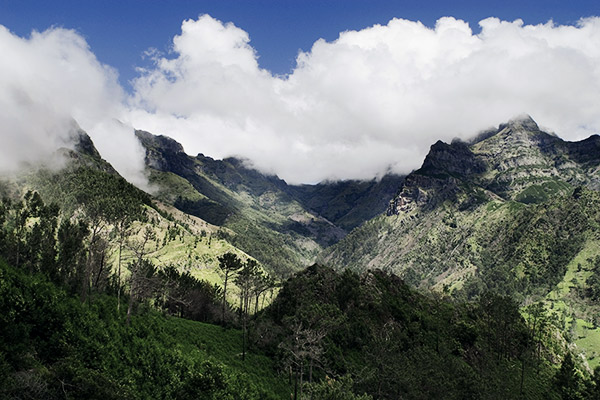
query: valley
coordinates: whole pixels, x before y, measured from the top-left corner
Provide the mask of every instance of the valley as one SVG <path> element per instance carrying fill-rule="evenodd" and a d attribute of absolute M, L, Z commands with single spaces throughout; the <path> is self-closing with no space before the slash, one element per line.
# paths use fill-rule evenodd
<path fill-rule="evenodd" d="M 556 396 L 563 388 L 557 377 L 563 372 L 576 377 L 578 393 L 595 393 L 600 362 L 600 140 L 597 135 L 580 142 L 567 142 L 541 130 L 531 118 L 523 115 L 469 141 L 435 142 L 420 168 L 405 176 L 390 174 L 368 181 L 323 182 L 315 185 L 290 185 L 277 177 L 254 170 L 248 160 L 187 155 L 182 145 L 168 137 L 137 130 L 136 135 L 144 149 L 149 188 L 146 192 L 128 183 L 101 155 L 85 132 L 76 129 L 73 149 L 62 148 L 56 155 L 65 161 L 60 169 L 34 165 L 0 183 L 3 200 L 0 216 L 3 284 L 5 323 L 15 329 L 3 343 L 0 360 L 9 394 L 35 389 L 31 380 L 41 380 L 49 399 L 59 392 L 52 381 L 71 382 L 71 398 L 83 395 L 97 374 L 109 383 L 103 396 L 145 398 L 159 390 L 164 398 L 237 398 L 281 398 L 291 393 L 301 400 L 309 392 L 324 399 L 335 388 L 351 399 L 390 398 L 495 398 Z M 125 339 L 144 347 L 142 337 L 151 338 L 154 348 L 142 350 L 158 364 L 189 355 L 172 367 L 143 366 L 143 360 L 111 360 L 116 354 L 97 348 L 99 342 Z M 49 300 L 47 312 L 56 316 L 56 326 L 78 324 L 104 339 L 86 343 L 85 332 L 73 327 L 73 337 L 54 337 L 32 315 L 38 312 L 33 294 L 40 287 Z M 136 374 L 160 372 L 165 374 L 147 387 Z M 234 257 L 230 279 L 226 284 L 227 257 Z M 99 354 L 97 364 L 87 360 L 85 350 Z M 72 315 L 60 307 L 62 301 L 77 311 Z M 122 379 L 118 373 L 132 367 L 132 375 Z M 225 342 L 215 331 L 227 328 Z M 144 332 L 145 326 L 155 326 L 159 333 Z M 32 340 L 22 342 L 19 328 Z M 453 365 L 453 374 L 443 367 Z"/>

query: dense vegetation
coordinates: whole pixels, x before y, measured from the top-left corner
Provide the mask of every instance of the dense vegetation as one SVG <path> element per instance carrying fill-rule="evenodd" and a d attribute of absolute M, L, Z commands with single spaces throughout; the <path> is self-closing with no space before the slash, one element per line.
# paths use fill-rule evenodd
<path fill-rule="evenodd" d="M 555 373 L 549 361 L 562 353 L 543 327 L 533 310 L 527 321 L 521 316 L 515 303 L 507 297 L 483 294 L 477 303 L 457 303 L 443 297 L 420 295 L 394 276 L 377 270 L 360 275 L 347 271 L 340 275 L 328 268 L 315 265 L 287 281 L 272 304 L 258 313 L 261 273 L 252 259 L 243 262 L 231 253 L 219 259 L 241 290 L 237 318 L 225 301 L 224 291 L 165 264 L 156 266 L 143 256 L 146 244 L 154 241 L 150 224 L 133 238 L 138 257 L 128 265 L 129 277 L 122 282 L 102 264 L 102 247 L 93 247 L 93 223 L 83 202 L 78 218 L 67 218 L 56 205 L 46 205 L 36 192 L 27 192 L 21 201 L 3 201 L 0 210 L 0 255 L 11 263 L 0 262 L 0 364 L 2 396 L 10 398 L 187 399 L 265 399 L 292 396 L 296 399 L 442 398 L 473 399 L 523 397 L 578 398 L 595 395 L 596 384 L 577 371 L 577 363 L 569 356 Z M 195 322 L 190 319 L 237 325 L 242 331 Z M 143 203 L 139 203 L 140 218 L 144 219 Z"/>
<path fill-rule="evenodd" d="M 0 204 L 0 388 L 0 398 L 28 399 L 81 398 L 135 399 L 178 398 L 250 399 L 279 398 L 284 385 L 276 377 L 270 361 L 263 356 L 249 353 L 242 363 L 237 355 L 244 350 L 244 336 L 238 331 L 187 321 L 176 317 L 213 322 L 222 321 L 221 302 L 225 297 L 221 289 L 171 265 L 155 265 L 147 256 L 149 247 L 158 246 L 160 242 L 146 216 L 143 197 L 137 198 L 138 191 L 120 178 L 96 171 L 80 171 L 69 183 L 69 193 L 80 206 L 67 214 L 55 204 L 45 204 L 38 192 L 29 191 L 20 199 L 4 199 Z M 127 246 L 134 256 L 119 275 L 108 261 L 114 247 Z M 231 321 L 232 312 L 229 306 L 223 309 Z M 131 229 L 134 223 L 142 227 L 138 230 Z"/>
<path fill-rule="evenodd" d="M 172 317 L 168 318 L 154 311 L 144 310 L 133 317 L 129 326 L 125 324 L 125 312 L 117 313 L 116 296 L 97 295 L 91 302 L 83 303 L 38 274 L 30 275 L 0 262 L 0 324 L 2 331 L 0 338 L 0 398 L 19 399 L 256 399 L 282 398 L 286 385 L 276 379 L 270 359 L 250 353 L 243 364 L 237 356 L 241 348 L 241 334 L 237 331 Z"/>
<path fill-rule="evenodd" d="M 316 381 L 333 376 L 352 380 L 355 393 L 367 393 L 375 398 L 442 399 L 559 398 L 564 384 L 576 387 L 574 398 L 583 398 L 597 389 L 593 383 L 587 383 L 576 370 L 572 358 L 566 359 L 568 372 L 576 383 L 557 383 L 551 361 L 553 341 L 548 338 L 541 340 L 543 330 L 540 313 L 532 312 L 526 321 L 520 314 L 516 303 L 506 296 L 483 295 L 478 302 L 457 303 L 435 295 L 424 296 L 411 289 L 395 276 L 379 271 L 368 272 L 361 276 L 349 271 L 339 274 L 328 268 L 314 265 L 285 283 L 276 300 L 257 321 L 253 335 L 257 344 L 278 359 L 296 381 Z"/>

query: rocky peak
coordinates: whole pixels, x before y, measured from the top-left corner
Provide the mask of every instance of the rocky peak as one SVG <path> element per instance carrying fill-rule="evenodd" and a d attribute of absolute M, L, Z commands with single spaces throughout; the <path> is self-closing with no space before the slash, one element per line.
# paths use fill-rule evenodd
<path fill-rule="evenodd" d="M 146 131 L 136 130 L 135 133 L 136 137 L 140 140 L 141 144 L 147 149 L 154 149 L 165 152 L 177 153 L 184 152 L 183 146 L 175 140 L 169 137 L 161 135 L 154 135 Z"/>
<path fill-rule="evenodd" d="M 96 148 L 92 140 L 87 133 L 80 128 L 79 128 L 71 132 L 73 133 L 71 135 L 74 145 L 74 150 L 79 153 L 91 156 L 94 158 L 101 159 L 101 155 Z"/>
<path fill-rule="evenodd" d="M 136 136 L 146 151 L 145 161 L 146 165 L 161 171 L 169 171 L 169 161 L 181 154 L 185 154 L 184 150 L 182 145 L 173 139 L 166 136 L 157 136 L 145 131 L 137 130 L 135 131 Z"/>
<path fill-rule="evenodd" d="M 534 121 L 530 115 L 524 114 L 511 119 L 504 126 L 509 128 L 514 131 L 517 130 L 522 130 L 532 132 L 536 132 L 540 131 L 539 127 L 535 121 Z M 500 126 L 502 129 L 503 125 Z"/>
<path fill-rule="evenodd" d="M 450 144 L 439 141 L 430 147 L 430 151 L 427 155 L 419 172 L 423 174 L 433 173 L 437 175 L 442 174 L 456 175 L 460 176 L 478 174 L 485 170 L 485 165 L 479 160 L 475 156 L 467 144 L 461 141 L 454 141 Z"/>

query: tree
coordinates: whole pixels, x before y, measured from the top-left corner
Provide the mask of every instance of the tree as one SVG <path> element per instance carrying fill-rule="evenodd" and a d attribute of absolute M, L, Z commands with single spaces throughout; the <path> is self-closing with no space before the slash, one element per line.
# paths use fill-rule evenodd
<path fill-rule="evenodd" d="M 248 313 L 253 286 L 258 280 L 259 271 L 258 268 L 258 263 L 252 259 L 248 259 L 236 277 L 235 281 L 240 290 L 240 308 L 239 313 L 242 326 L 243 344 L 242 360 L 245 360 L 246 346 Z"/>
<path fill-rule="evenodd" d="M 328 377 L 320 383 L 314 384 L 309 384 L 307 388 L 311 398 L 322 400 L 372 400 L 371 396 L 366 394 L 360 395 L 354 394 L 352 390 L 353 385 L 353 381 L 348 375 L 340 377 L 339 379 L 332 379 Z"/>
<path fill-rule="evenodd" d="M 255 309 L 254 314 L 256 315 L 258 313 L 259 299 L 262 294 L 263 296 L 263 307 L 264 305 L 264 294 L 269 290 L 275 286 L 275 282 L 273 278 L 272 278 L 267 274 L 263 273 L 259 271 L 256 277 L 253 287 L 253 293 L 255 297 Z"/>
<path fill-rule="evenodd" d="M 124 203 L 118 212 L 113 216 L 112 221 L 114 225 L 113 229 L 116 234 L 116 238 L 118 246 L 117 267 L 117 313 L 120 309 L 121 286 L 122 266 L 122 252 L 127 236 L 130 234 L 132 225 L 135 220 L 142 219 L 144 216 L 142 207 L 136 206 L 127 207 Z"/>
<path fill-rule="evenodd" d="M 154 230 L 149 224 L 141 229 L 140 235 L 140 239 L 133 239 L 128 242 L 128 247 L 135 254 L 135 259 L 130 265 L 130 293 L 127 312 L 126 323 L 129 326 L 134 303 L 137 299 L 142 297 L 150 292 L 153 286 L 148 283 L 155 271 L 154 267 L 150 261 L 144 259 L 149 252 L 151 242 L 157 242 L 156 234 Z"/>
<path fill-rule="evenodd" d="M 559 370 L 554 377 L 554 385 L 563 400 L 583 400 L 582 391 L 582 379 L 577 370 L 572 356 L 570 352 L 567 352 Z"/>
<path fill-rule="evenodd" d="M 143 220 L 145 216 L 143 205 L 150 204 L 149 196 L 133 186 L 121 177 L 88 168 L 78 168 L 64 176 L 66 188 L 73 194 L 76 204 L 80 205 L 89 228 L 88 255 L 83 280 L 81 296 L 82 302 L 87 299 L 92 282 L 93 268 L 92 261 L 103 258 L 104 254 L 95 254 L 94 251 L 106 251 L 106 246 L 95 245 L 111 226 L 119 230 L 118 236 L 122 246 L 127 229 L 133 220 Z"/>
<path fill-rule="evenodd" d="M 600 400 L 600 366 L 597 366 L 594 370 L 594 372 L 591 378 L 588 382 L 587 396 L 586 398 L 590 400 Z"/>
<path fill-rule="evenodd" d="M 241 261 L 235 253 L 228 252 L 218 257 L 219 265 L 220 269 L 224 272 L 225 276 L 224 277 L 223 296 L 222 305 L 221 322 L 224 323 L 225 319 L 225 310 L 228 280 L 229 276 L 237 271 L 241 268 Z"/>
<path fill-rule="evenodd" d="M 69 219 L 64 219 L 59 226 L 57 234 L 57 280 L 68 287 L 74 294 L 79 290 L 79 286 L 83 280 L 84 267 L 86 262 L 86 248 L 84 242 L 89 233 L 87 224 L 81 220 L 73 222 Z"/>
<path fill-rule="evenodd" d="M 279 344 L 279 348 L 283 350 L 286 363 L 292 370 L 294 374 L 294 400 L 302 398 L 303 378 L 305 361 L 309 360 L 310 372 L 310 383 L 312 383 L 312 368 L 314 360 L 318 360 L 323 352 L 322 341 L 326 335 L 326 331 L 306 328 L 301 321 L 296 320 L 290 324 L 290 330 L 289 334 L 285 340 Z"/>

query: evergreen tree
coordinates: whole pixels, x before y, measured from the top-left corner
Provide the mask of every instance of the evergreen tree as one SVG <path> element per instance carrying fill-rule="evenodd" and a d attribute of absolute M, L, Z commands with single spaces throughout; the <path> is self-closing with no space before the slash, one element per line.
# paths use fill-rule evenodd
<path fill-rule="evenodd" d="M 554 385 L 562 400 L 583 400 L 584 398 L 582 394 L 582 379 L 577 370 L 572 356 L 570 352 L 567 352 L 559 370 L 554 377 Z"/>
<path fill-rule="evenodd" d="M 224 323 L 225 319 L 225 309 L 227 292 L 227 288 L 228 280 L 229 276 L 239 270 L 242 266 L 241 261 L 235 253 L 228 252 L 218 257 L 219 267 L 225 274 L 224 279 L 223 294 L 222 305 L 221 322 Z"/>

